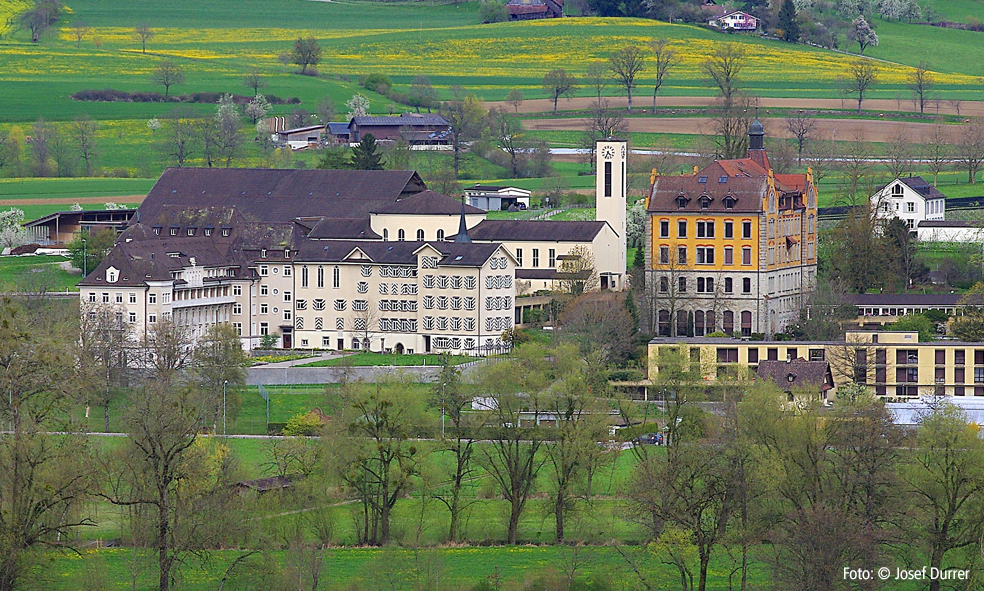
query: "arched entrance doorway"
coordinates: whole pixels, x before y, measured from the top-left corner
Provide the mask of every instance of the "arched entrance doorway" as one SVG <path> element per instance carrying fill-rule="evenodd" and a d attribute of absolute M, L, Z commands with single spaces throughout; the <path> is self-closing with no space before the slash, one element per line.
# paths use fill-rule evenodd
<path fill-rule="evenodd" d="M 394 348 L 394 352 L 401 355 L 404 354 L 404 346 L 400 343 L 398 343 Z"/>

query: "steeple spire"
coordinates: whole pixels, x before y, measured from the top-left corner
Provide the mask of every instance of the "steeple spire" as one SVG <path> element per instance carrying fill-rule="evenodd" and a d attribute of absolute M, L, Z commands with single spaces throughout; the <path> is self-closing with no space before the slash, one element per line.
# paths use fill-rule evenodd
<path fill-rule="evenodd" d="M 764 127 L 758 118 L 758 108 L 756 107 L 755 119 L 749 128 L 749 137 L 748 150 L 764 150 Z"/>
<path fill-rule="evenodd" d="M 455 237 L 455 243 L 471 243 L 472 241 L 468 233 L 465 215 L 465 206 L 464 201 L 462 198 L 459 226 L 458 232 Z"/>

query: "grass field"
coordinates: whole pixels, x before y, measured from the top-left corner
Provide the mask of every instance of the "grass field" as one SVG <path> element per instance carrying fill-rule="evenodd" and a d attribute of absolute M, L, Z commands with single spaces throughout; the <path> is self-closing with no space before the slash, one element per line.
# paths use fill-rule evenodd
<path fill-rule="evenodd" d="M 56 256 L 29 256 L 11 257 L 0 257 L 0 292 L 9 291 L 32 291 L 31 286 L 35 284 L 29 275 L 33 273 L 46 273 L 45 281 L 48 288 L 55 291 L 76 290 L 75 286 L 81 278 L 80 273 L 73 274 L 63 269 L 59 265 L 69 260 L 68 257 Z"/>

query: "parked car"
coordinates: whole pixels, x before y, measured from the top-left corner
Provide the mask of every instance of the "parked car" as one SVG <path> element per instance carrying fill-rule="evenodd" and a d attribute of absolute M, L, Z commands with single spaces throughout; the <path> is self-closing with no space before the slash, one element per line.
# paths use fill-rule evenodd
<path fill-rule="evenodd" d="M 636 437 L 633 441 L 641 445 L 663 445 L 663 435 L 660 433 L 649 433 Z"/>

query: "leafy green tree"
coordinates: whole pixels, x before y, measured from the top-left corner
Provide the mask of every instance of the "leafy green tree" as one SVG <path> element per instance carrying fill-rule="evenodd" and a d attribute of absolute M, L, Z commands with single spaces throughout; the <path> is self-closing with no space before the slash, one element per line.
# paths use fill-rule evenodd
<path fill-rule="evenodd" d="M 984 502 L 984 442 L 980 438 L 976 428 L 970 425 L 964 412 L 949 404 L 944 404 L 923 419 L 916 436 L 916 445 L 911 451 L 911 459 L 904 469 L 904 477 L 912 492 L 916 509 L 910 515 L 914 529 L 914 542 L 925 550 L 930 567 L 937 569 L 961 563 L 961 559 L 953 556 L 963 550 L 970 550 L 978 545 L 984 530 L 981 507 Z M 929 591 L 939 591 L 942 583 L 937 579 L 929 581 Z"/>
<path fill-rule="evenodd" d="M 798 42 L 800 37 L 800 26 L 797 18 L 796 9 L 793 0 L 783 0 L 779 13 L 776 29 L 777 36 L 783 40 L 792 43 Z"/>
<path fill-rule="evenodd" d="M 915 331 L 919 333 L 919 342 L 927 342 L 935 340 L 936 334 L 934 323 L 925 316 L 921 314 L 909 314 L 901 317 L 895 322 L 887 326 L 885 329 L 899 331 Z"/>
<path fill-rule="evenodd" d="M 382 154 L 377 145 L 375 136 L 370 133 L 363 135 L 359 144 L 352 149 L 351 160 L 351 166 L 358 170 L 383 170 L 382 158 Z"/>
<path fill-rule="evenodd" d="M 56 318 L 30 312 L 11 299 L 0 297 L 0 388 L 4 394 L 0 398 L 0 487 L 0 591 L 10 591 L 23 587 L 20 583 L 25 570 L 41 558 L 30 556 L 33 548 L 48 545 L 71 548 L 76 537 L 73 528 L 94 524 L 79 512 L 88 498 L 92 483 L 91 461 L 88 440 L 75 430 L 66 418 L 82 384 L 78 374 L 74 330 Z M 55 436 L 49 432 L 65 430 L 68 434 Z"/>
<path fill-rule="evenodd" d="M 307 74 L 307 70 L 308 66 L 315 66 L 320 62 L 322 49 L 315 38 L 299 38 L 295 40 L 292 50 L 290 53 L 290 58 L 293 63 L 301 66 L 301 74 Z"/>
<path fill-rule="evenodd" d="M 221 323 L 210 326 L 196 343 L 192 355 L 193 374 L 196 383 L 202 390 L 209 403 L 209 411 L 212 415 L 213 430 L 217 430 L 218 421 L 229 416 L 235 417 L 240 407 L 239 392 L 245 387 L 247 372 L 244 366 L 247 360 L 237 329 L 229 323 Z"/>
<path fill-rule="evenodd" d="M 316 166 L 319 169 L 326 169 L 326 170 L 351 168 L 352 158 L 348 147 L 341 145 L 336 146 L 328 146 L 324 148 Z"/>
<path fill-rule="evenodd" d="M 110 228 L 105 228 L 92 231 L 82 231 L 68 244 L 69 255 L 74 266 L 79 269 L 90 273 L 96 269 L 115 244 L 116 238 L 116 231 Z"/>

